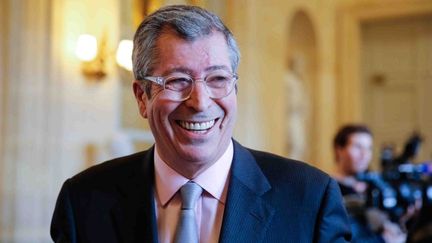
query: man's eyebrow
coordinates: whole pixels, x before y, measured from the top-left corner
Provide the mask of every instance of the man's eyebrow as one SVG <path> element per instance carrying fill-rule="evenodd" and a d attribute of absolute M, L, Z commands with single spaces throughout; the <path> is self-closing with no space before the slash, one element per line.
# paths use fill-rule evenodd
<path fill-rule="evenodd" d="M 163 72 L 162 76 L 166 76 L 173 73 L 184 73 L 190 75 L 192 75 L 193 72 L 190 69 L 182 67 L 178 67 L 170 69 L 169 69 Z"/>
<path fill-rule="evenodd" d="M 162 76 L 166 76 L 171 74 L 174 73 L 184 73 L 190 75 L 191 77 L 194 73 L 192 70 L 184 67 L 178 67 L 170 69 L 169 69 L 163 72 L 162 75 Z M 209 72 L 217 70 L 223 70 L 230 71 L 230 68 L 225 65 L 216 65 L 208 67 L 205 70 L 205 72 Z"/>
<path fill-rule="evenodd" d="M 230 68 L 225 65 L 213 65 L 215 66 L 211 66 L 205 69 L 206 72 L 211 71 L 219 70 L 224 69 L 222 70 L 230 71 Z"/>

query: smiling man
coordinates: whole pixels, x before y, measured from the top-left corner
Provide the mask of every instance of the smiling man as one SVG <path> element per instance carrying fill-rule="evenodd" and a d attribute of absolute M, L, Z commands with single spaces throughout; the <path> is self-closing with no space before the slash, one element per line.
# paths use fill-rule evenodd
<path fill-rule="evenodd" d="M 69 179 L 64 183 L 58 199 L 51 226 L 51 236 L 55 242 L 178 242 L 182 243 L 243 242 L 346 242 L 351 237 L 338 185 L 328 175 L 301 162 L 294 161 L 263 152 L 247 149 L 232 139 L 237 112 L 237 70 L 239 62 L 239 51 L 233 36 L 217 16 L 201 8 L 189 6 L 168 6 L 148 16 L 139 27 L 134 38 L 133 62 L 135 79 L 133 89 L 141 116 L 148 121 L 155 139 L 155 145 L 146 151 L 106 162 L 88 169 Z"/>

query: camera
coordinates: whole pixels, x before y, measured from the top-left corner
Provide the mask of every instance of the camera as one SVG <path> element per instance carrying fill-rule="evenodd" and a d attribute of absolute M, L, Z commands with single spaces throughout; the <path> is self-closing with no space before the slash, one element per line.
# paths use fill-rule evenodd
<path fill-rule="evenodd" d="M 417 163 L 413 163 L 413 159 L 419 151 L 422 140 L 419 134 L 415 133 L 406 141 L 403 152 L 398 156 L 394 156 L 394 150 L 392 146 L 383 146 L 381 153 L 381 160 L 382 172 L 367 172 L 356 175 L 358 180 L 368 183 L 364 208 L 375 208 L 386 212 L 391 220 L 400 224 L 408 230 L 409 242 L 423 242 L 424 238 L 428 241 L 432 239 L 432 231 L 424 229 L 432 228 L 432 161 Z M 407 214 L 409 216 L 406 220 Z"/>

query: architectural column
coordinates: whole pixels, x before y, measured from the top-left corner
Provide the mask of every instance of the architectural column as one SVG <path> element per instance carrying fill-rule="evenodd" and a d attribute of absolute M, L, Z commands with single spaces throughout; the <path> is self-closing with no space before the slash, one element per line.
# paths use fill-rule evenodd
<path fill-rule="evenodd" d="M 5 91 L 7 88 L 6 83 L 7 75 L 6 71 L 7 69 L 6 64 L 6 60 L 8 55 L 6 43 L 7 36 L 8 30 L 8 11 L 6 11 L 8 8 L 8 1 L 0 1 L 0 36 L 3 38 L 0 38 L 0 118 L 0 180 L 0 218 L 3 214 L 1 210 L 3 208 L 4 188 L 5 184 L 2 178 L 4 178 L 3 174 L 5 170 L 2 156 L 4 153 L 5 127 L 5 123 L 3 117 L 6 117 L 5 107 L 6 105 L 6 96 L 7 92 Z M 4 230 L 2 226 L 2 222 L 0 219 L 0 236 L 4 234 Z"/>
<path fill-rule="evenodd" d="M 6 28 L 2 30 L 3 47 L 8 51 L 4 57 L 5 65 L 0 65 L 6 70 L 2 70 L 2 87 L 5 91 L 1 112 L 3 122 L 0 165 L 1 171 L 0 210 L 0 242 L 49 242 L 49 223 L 54 203 L 51 199 L 51 187 L 56 160 L 55 153 L 60 135 L 59 110 L 60 98 L 58 83 L 51 78 L 51 21 L 52 0 L 7 0 L 2 1 L 6 8 L 1 7 L 7 14 Z"/>
<path fill-rule="evenodd" d="M 225 21 L 233 33 L 238 43 L 241 53 L 241 59 L 238 73 L 239 77 L 238 86 L 238 113 L 234 137 L 239 140 L 242 144 L 255 149 L 265 149 L 268 144 L 264 141 L 265 133 L 262 120 L 265 115 L 261 107 L 263 99 L 261 92 L 262 81 L 258 79 L 260 68 L 257 61 L 258 37 L 259 33 L 255 27 L 257 19 L 255 18 L 257 10 L 254 1 L 238 0 L 240 1 L 226 1 Z"/>

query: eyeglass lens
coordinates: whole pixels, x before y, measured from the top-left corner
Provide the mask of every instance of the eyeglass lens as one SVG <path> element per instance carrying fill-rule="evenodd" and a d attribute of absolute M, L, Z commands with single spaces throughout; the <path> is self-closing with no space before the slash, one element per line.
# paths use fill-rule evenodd
<path fill-rule="evenodd" d="M 206 76 L 204 80 L 193 80 L 190 76 L 184 75 L 179 75 L 171 76 L 165 79 L 165 90 L 170 93 L 170 97 L 174 100 L 183 100 L 187 99 L 190 95 L 194 87 L 194 82 L 204 82 L 206 90 L 210 97 L 215 99 L 219 99 L 229 95 L 233 88 L 236 80 L 236 77 L 226 72 L 216 72 Z"/>

